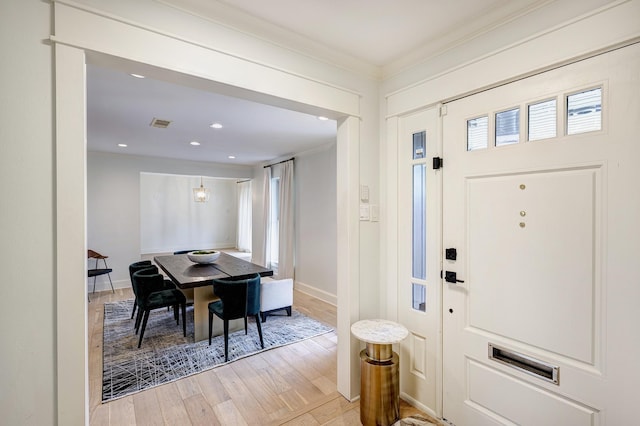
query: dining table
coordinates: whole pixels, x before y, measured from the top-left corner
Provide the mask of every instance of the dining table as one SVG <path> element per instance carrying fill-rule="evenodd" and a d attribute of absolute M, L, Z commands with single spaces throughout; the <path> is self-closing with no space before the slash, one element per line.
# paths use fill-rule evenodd
<path fill-rule="evenodd" d="M 194 327 L 195 342 L 208 339 L 208 303 L 218 299 L 213 290 L 213 279 L 242 279 L 252 277 L 257 273 L 262 277 L 273 276 L 272 270 L 220 251 L 220 256 L 211 263 L 203 264 L 192 262 L 186 254 L 154 256 L 154 261 L 166 274 L 178 288 L 186 294 L 188 298 L 193 298 Z"/>

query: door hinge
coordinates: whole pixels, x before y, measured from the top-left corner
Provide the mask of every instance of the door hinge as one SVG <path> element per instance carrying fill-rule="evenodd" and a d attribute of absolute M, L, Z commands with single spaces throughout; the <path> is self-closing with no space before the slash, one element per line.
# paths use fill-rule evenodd
<path fill-rule="evenodd" d="M 433 157 L 432 161 L 433 163 L 433 169 L 436 170 L 441 168 L 442 166 L 443 168 L 443 159 L 440 157 Z"/>
<path fill-rule="evenodd" d="M 446 115 L 447 113 L 447 107 L 446 105 L 442 105 L 439 110 L 439 116 L 442 117 Z"/>

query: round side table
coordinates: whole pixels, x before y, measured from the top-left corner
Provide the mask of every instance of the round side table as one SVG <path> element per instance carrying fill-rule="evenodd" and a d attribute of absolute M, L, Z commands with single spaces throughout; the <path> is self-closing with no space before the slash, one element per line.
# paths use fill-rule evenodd
<path fill-rule="evenodd" d="M 361 383 L 360 406 L 360 421 L 364 426 L 375 425 L 391 425 L 399 419 L 399 357 L 392 349 L 392 344 L 400 342 L 408 336 L 408 331 L 404 326 L 391 321 L 379 319 L 357 321 L 351 327 L 351 333 L 360 340 L 366 343 L 366 348 L 360 352 Z"/>

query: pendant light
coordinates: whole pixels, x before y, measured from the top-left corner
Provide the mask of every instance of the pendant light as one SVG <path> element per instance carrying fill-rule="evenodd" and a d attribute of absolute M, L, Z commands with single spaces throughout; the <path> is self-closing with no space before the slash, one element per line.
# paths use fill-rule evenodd
<path fill-rule="evenodd" d="M 205 188 L 203 185 L 202 175 L 201 178 L 201 183 L 199 188 L 193 188 L 193 194 L 195 203 L 196 202 L 206 202 L 208 201 L 210 197 L 210 193 L 209 189 Z"/>

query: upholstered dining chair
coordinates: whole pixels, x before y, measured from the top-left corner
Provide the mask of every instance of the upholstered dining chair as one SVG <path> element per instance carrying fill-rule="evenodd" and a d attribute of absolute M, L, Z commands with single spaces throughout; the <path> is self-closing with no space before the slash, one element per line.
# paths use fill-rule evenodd
<path fill-rule="evenodd" d="M 261 347 L 264 349 L 264 345 L 260 320 L 259 318 L 260 308 L 260 275 L 256 274 L 250 278 L 238 280 L 213 279 L 213 288 L 214 292 L 220 299 L 208 304 L 209 313 L 209 345 L 211 345 L 213 318 L 213 314 L 223 320 L 224 328 L 225 354 L 225 362 L 228 361 L 228 346 L 229 324 L 229 320 L 244 318 L 245 330 L 245 334 L 247 334 L 247 319 L 250 315 L 255 318 L 260 340 Z"/>
<path fill-rule="evenodd" d="M 142 261 L 135 262 L 129 265 L 129 271 L 131 283 L 134 294 L 134 298 L 138 299 L 137 297 L 133 283 L 133 274 L 137 271 L 153 267 L 156 268 L 154 273 L 158 273 L 157 267 L 154 266 L 150 260 L 144 260 Z M 175 289 L 176 287 L 174 283 L 170 280 L 164 278 L 164 285 L 165 289 Z M 137 301 L 134 300 L 133 309 L 132 308 L 131 320 L 134 317 L 137 306 Z"/>
<path fill-rule="evenodd" d="M 138 348 L 140 348 L 146 327 L 150 311 L 155 309 L 167 307 L 173 307 L 176 323 L 179 324 L 178 308 L 180 308 L 182 313 L 183 329 L 183 334 L 186 338 L 186 298 L 180 290 L 176 289 L 166 289 L 163 275 L 159 274 L 156 266 L 151 267 L 134 272 L 132 277 L 138 312 L 136 320 L 136 333 L 140 332 Z M 140 324 L 142 320 L 142 325 L 140 330 Z"/>
<path fill-rule="evenodd" d="M 88 269 L 88 277 L 94 277 L 93 286 L 93 293 L 95 293 L 95 289 L 97 276 L 103 275 L 107 275 L 113 292 L 115 292 L 110 276 L 110 274 L 113 270 L 107 266 L 106 260 L 108 257 L 88 248 L 88 259 L 95 259 L 95 268 Z M 103 260 L 104 264 L 104 268 L 99 268 L 99 260 Z"/>
<path fill-rule="evenodd" d="M 293 278 L 275 280 L 268 277 L 261 278 L 260 305 L 262 322 L 266 322 L 267 316 L 272 315 L 276 312 L 284 310 L 288 316 L 292 316 L 293 294 Z"/>

